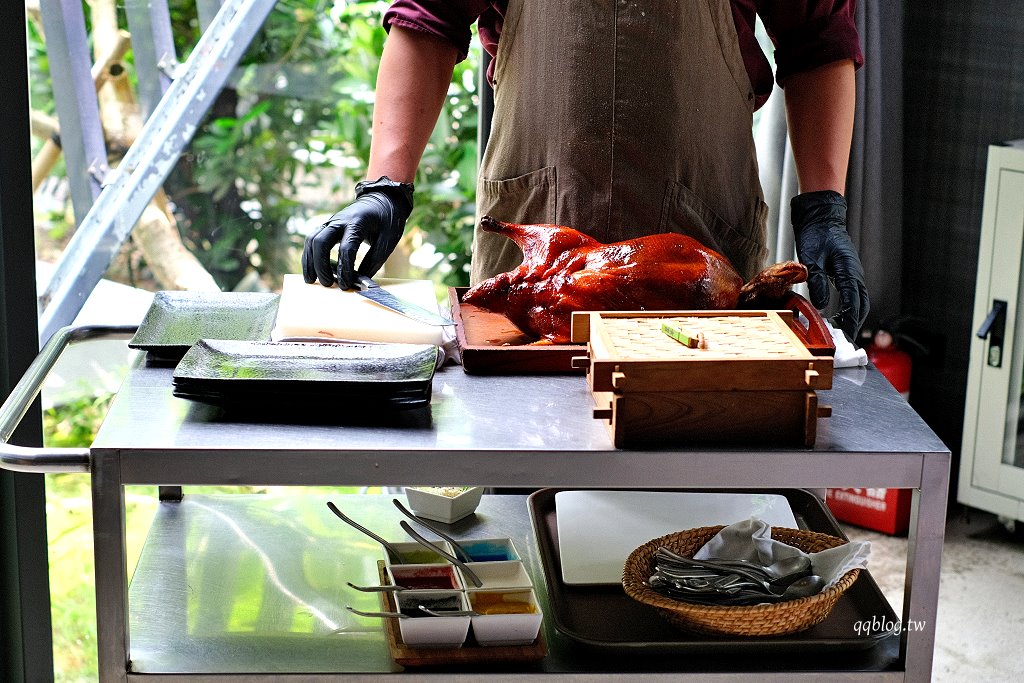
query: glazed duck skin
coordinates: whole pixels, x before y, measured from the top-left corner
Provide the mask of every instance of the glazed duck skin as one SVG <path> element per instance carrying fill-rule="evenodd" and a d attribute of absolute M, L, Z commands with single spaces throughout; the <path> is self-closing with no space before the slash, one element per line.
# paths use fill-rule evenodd
<path fill-rule="evenodd" d="M 485 230 L 502 234 L 515 241 L 525 255 L 522 265 L 484 281 L 467 291 L 462 301 L 504 315 L 522 331 L 552 343 L 569 342 L 571 314 L 575 311 L 628 310 L 721 310 L 754 307 L 760 302 L 781 298 L 792 284 L 806 280 L 806 267 L 793 261 L 772 265 L 746 284 L 725 257 L 683 234 L 663 233 L 606 245 L 572 228 L 554 225 L 517 225 L 485 217 L 480 222 Z"/>

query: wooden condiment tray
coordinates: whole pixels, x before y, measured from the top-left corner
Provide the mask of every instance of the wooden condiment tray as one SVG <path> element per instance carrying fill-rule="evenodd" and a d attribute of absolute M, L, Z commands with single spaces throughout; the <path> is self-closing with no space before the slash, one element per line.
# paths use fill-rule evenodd
<path fill-rule="evenodd" d="M 488 664 L 496 662 L 511 663 L 526 663 L 539 661 L 547 655 L 547 648 L 542 628 L 536 641 L 528 645 L 508 646 L 482 646 L 476 643 L 471 633 L 466 643 L 461 648 L 415 648 L 407 646 L 402 640 L 400 629 L 396 619 L 383 619 L 385 632 L 391 656 L 397 664 L 406 667 L 453 667 Z M 383 611 L 393 612 L 397 609 L 392 593 L 382 592 L 380 596 Z M 378 573 L 382 586 L 390 583 L 384 560 L 378 560 Z"/>

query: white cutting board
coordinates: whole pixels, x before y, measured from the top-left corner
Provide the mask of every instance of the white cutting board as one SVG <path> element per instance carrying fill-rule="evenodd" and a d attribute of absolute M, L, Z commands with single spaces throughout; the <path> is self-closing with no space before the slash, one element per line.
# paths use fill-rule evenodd
<path fill-rule="evenodd" d="M 671 492 L 579 490 L 556 492 L 555 497 L 556 520 L 563 582 L 568 585 L 620 584 L 626 559 L 634 549 L 653 539 L 670 533 L 703 526 L 726 525 L 753 517 L 764 520 L 771 526 L 798 528 L 789 501 L 782 495 L 761 493 Z"/>
<path fill-rule="evenodd" d="M 354 291 L 341 291 L 335 285 L 327 289 L 318 283 L 306 284 L 300 274 L 286 274 L 284 280 L 275 325 L 270 337 L 275 341 L 290 337 L 308 338 L 315 337 L 374 342 L 429 344 L 442 345 L 444 328 L 419 322 L 369 300 Z M 381 278 L 378 283 L 396 296 L 431 311 L 438 311 L 438 305 L 432 282 L 425 280 L 392 280 Z"/>

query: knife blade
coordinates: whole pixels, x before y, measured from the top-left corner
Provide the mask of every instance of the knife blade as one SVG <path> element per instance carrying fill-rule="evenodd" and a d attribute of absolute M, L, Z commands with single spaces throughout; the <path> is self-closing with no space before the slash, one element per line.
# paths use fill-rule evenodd
<path fill-rule="evenodd" d="M 425 324 L 439 326 L 454 325 L 453 321 L 444 316 L 399 298 L 392 293 L 384 289 L 371 278 L 363 275 L 357 275 L 356 282 L 358 289 L 358 294 L 394 311 Z"/>

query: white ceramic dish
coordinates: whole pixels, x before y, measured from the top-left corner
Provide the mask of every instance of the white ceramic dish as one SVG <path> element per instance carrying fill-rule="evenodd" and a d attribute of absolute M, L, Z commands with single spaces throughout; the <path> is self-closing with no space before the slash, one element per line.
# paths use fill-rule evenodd
<path fill-rule="evenodd" d="M 488 606 L 497 601 L 510 605 L 522 605 L 522 611 L 503 613 L 482 614 L 471 617 L 474 636 L 480 646 L 495 646 L 526 645 L 534 642 L 538 636 L 543 616 L 535 595 L 532 589 L 525 590 L 467 590 L 470 608 L 484 612 L 488 611 Z"/>
<path fill-rule="evenodd" d="M 391 546 L 398 552 L 402 559 L 400 562 L 392 562 L 389 556 L 386 561 L 389 566 L 394 564 L 403 565 L 435 565 L 450 564 L 449 560 L 416 542 L 391 542 Z M 452 553 L 453 549 L 449 543 L 439 540 L 434 543 L 445 552 Z"/>
<path fill-rule="evenodd" d="M 450 648 L 461 647 L 466 640 L 471 621 L 470 616 L 432 616 L 426 615 L 397 620 L 404 644 L 411 647 Z M 417 614 L 420 603 L 435 610 L 442 605 L 447 609 L 468 610 L 468 604 L 465 593 L 461 591 L 404 591 L 396 594 L 395 598 L 399 611 L 408 614 Z"/>
<path fill-rule="evenodd" d="M 439 492 L 443 487 L 406 487 L 405 492 L 408 505 L 414 514 L 429 520 L 450 524 L 463 518 L 474 512 L 480 503 L 484 487 L 468 487 L 456 496 L 446 496 Z"/>
<path fill-rule="evenodd" d="M 489 562 L 521 560 L 521 557 L 510 538 L 492 538 L 459 540 L 460 544 L 470 556 L 473 562 Z"/>
<path fill-rule="evenodd" d="M 404 565 L 389 565 L 387 569 L 391 585 L 402 586 L 411 590 L 462 590 L 465 585 L 459 573 L 453 565 L 447 564 L 406 564 Z"/>
<path fill-rule="evenodd" d="M 510 561 L 482 562 L 467 563 L 467 567 L 481 580 L 482 584 L 478 589 L 511 589 L 515 588 L 524 589 L 532 588 L 532 582 L 522 562 L 517 560 Z M 463 584 L 468 587 L 477 588 L 463 576 Z M 463 573 L 460 568 L 459 573 Z"/>

